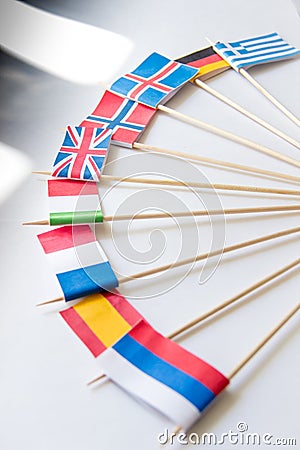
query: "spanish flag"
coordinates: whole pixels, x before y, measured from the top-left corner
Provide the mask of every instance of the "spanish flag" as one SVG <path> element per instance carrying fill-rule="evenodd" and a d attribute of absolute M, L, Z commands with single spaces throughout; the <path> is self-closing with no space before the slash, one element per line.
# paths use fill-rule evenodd
<path fill-rule="evenodd" d="M 91 295 L 82 301 L 71 307 L 60 312 L 61 315 L 75 333 L 88 348 L 95 357 L 99 356 L 102 352 L 113 345 L 123 336 L 131 330 L 133 326 L 143 318 L 133 306 L 122 296 L 118 293 L 104 292 L 105 293 Z"/>
<path fill-rule="evenodd" d="M 197 51 L 193 53 L 184 56 L 180 58 L 176 59 L 176 61 L 193 67 L 199 69 L 198 74 L 193 79 L 199 78 L 203 81 L 212 77 L 232 67 L 214 51 L 213 47 L 209 47 Z"/>

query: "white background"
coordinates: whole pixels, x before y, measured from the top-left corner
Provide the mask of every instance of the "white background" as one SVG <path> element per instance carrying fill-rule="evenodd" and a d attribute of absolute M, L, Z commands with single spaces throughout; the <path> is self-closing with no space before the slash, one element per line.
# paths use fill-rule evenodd
<path fill-rule="evenodd" d="M 46 185 L 42 178 L 30 175 L 29 165 L 35 169 L 49 169 L 63 136 L 61 129 L 68 124 L 77 124 L 96 106 L 102 89 L 89 79 L 76 84 L 66 74 L 56 77 L 10 59 L 2 71 L 2 78 L 8 87 L 4 95 L 1 136 L 4 143 L 18 150 L 28 158 L 22 173 L 28 177 L 1 205 L 1 304 L 0 327 L 1 358 L 0 385 L 1 397 L 0 446 L 2 450 L 86 450 L 134 450 L 159 448 L 156 436 L 166 428 L 173 429 L 175 425 L 151 409 L 140 404 L 110 382 L 88 389 L 84 383 L 100 372 L 95 360 L 57 314 L 61 306 L 36 308 L 35 303 L 55 297 L 59 288 L 34 235 L 44 229 L 22 228 L 21 221 L 47 217 Z M 206 46 L 205 35 L 214 39 L 231 40 L 276 31 L 295 46 L 300 47 L 299 17 L 293 3 L 286 0 L 253 0 L 247 3 L 235 0 L 188 1 L 115 1 L 108 2 L 82 2 L 69 8 L 54 4 L 51 11 L 122 35 L 130 40 L 128 57 L 117 69 L 118 75 L 131 69 L 153 50 L 174 58 Z M 269 433 L 276 437 L 297 438 L 299 444 L 299 335 L 295 318 L 233 379 L 231 384 L 193 429 L 196 433 L 213 432 L 220 435 L 236 428 L 239 421 L 247 422 L 250 432 Z M 120 287 L 120 291 L 157 329 L 166 334 L 298 257 L 300 248 L 299 237 L 295 236 L 224 256 L 216 270 L 204 284 L 199 284 L 201 265 L 197 265 L 187 274 L 185 268 L 161 275 L 153 281 L 133 282 Z M 299 300 L 299 268 L 217 318 L 206 322 L 180 340 L 180 344 L 212 364 L 226 375 Z M 97 230 L 100 242 L 118 273 L 129 274 L 179 258 L 182 249 L 185 257 L 207 249 L 210 244 L 211 230 L 206 219 L 198 219 L 199 241 L 188 239 L 197 229 L 194 222 L 182 219 L 177 227 L 170 221 L 139 223 L 130 230 L 131 244 L 140 252 L 152 252 L 152 264 L 132 263 L 127 258 L 135 258 L 134 249 L 128 249 L 128 233 L 124 224 L 99 226 Z M 296 168 L 178 121 L 159 112 L 141 140 L 149 144 L 297 175 Z M 114 147 L 110 152 L 106 173 L 125 175 L 140 171 L 150 171 L 187 180 L 208 178 L 211 183 L 227 183 L 292 188 L 296 185 L 215 169 L 158 156 L 141 154 Z M 189 85 L 168 103 L 169 107 L 224 128 L 300 160 L 298 150 L 227 107 L 195 86 Z M 208 81 L 211 86 L 232 98 L 300 141 L 300 131 L 245 80 L 232 70 Z M 251 74 L 298 116 L 300 112 L 299 76 L 300 59 L 252 68 Z M 264 216 L 232 217 L 226 219 L 226 245 L 299 225 L 299 213 Z M 101 186 L 104 212 L 111 215 L 120 205 L 127 205 L 129 195 L 141 192 L 145 201 L 166 199 L 165 209 L 201 208 L 199 200 L 194 194 L 171 189 L 169 194 L 158 192 L 142 192 L 140 186 L 115 187 L 106 195 L 108 184 Z M 255 205 L 298 204 L 297 198 L 218 194 L 224 208 Z M 32 25 L 32 38 L 27 37 L 33 53 L 44 50 L 36 30 Z M 101 49 L 110 42 L 93 42 L 90 57 L 101 60 Z M 21 36 L 25 24 L 11 18 L 11 34 Z M 38 30 L 50 40 L 53 28 Z M 63 52 L 66 38 L 63 34 L 57 53 Z M 215 197 L 208 195 L 205 199 L 208 208 Z M 12 180 L 19 174 L 17 170 L 10 169 Z M 77 54 L 79 71 L 82 58 L 80 49 Z M 103 75 L 99 65 L 99 82 Z"/>

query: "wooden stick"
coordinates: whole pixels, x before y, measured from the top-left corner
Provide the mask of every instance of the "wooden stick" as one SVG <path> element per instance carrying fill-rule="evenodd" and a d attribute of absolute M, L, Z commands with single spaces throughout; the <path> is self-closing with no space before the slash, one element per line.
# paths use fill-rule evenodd
<path fill-rule="evenodd" d="M 174 110 L 163 105 L 158 105 L 157 109 L 162 111 L 168 114 L 173 117 L 197 127 L 213 133 L 217 135 L 225 138 L 258 151 L 268 155 L 272 157 L 285 162 L 296 167 L 300 167 L 300 161 L 294 159 L 284 155 L 267 147 L 239 136 L 235 134 L 214 126 L 187 115 Z"/>
<path fill-rule="evenodd" d="M 45 301 L 36 305 L 37 306 L 41 306 L 53 303 L 62 301 L 63 300 L 65 299 L 62 297 L 58 297 L 56 298 L 51 300 Z"/>
<path fill-rule="evenodd" d="M 270 101 L 282 112 L 294 123 L 299 126 L 300 126 L 300 122 L 298 118 L 296 117 L 283 105 L 274 97 L 262 86 L 244 69 L 242 68 L 237 71 L 243 76 L 257 89 Z M 208 37 L 204 37 L 213 47 L 217 54 L 218 53 L 223 59 L 223 57 L 214 46 L 215 44 Z"/>
<path fill-rule="evenodd" d="M 245 78 L 258 90 L 272 103 L 284 114 L 294 123 L 298 126 L 300 126 L 300 120 L 291 112 L 274 97 L 262 86 L 244 69 L 243 68 L 238 70 L 239 73 Z"/>
<path fill-rule="evenodd" d="M 283 326 L 297 313 L 300 308 L 300 302 L 279 322 L 277 326 L 273 328 L 269 334 L 246 356 L 238 365 L 228 376 L 228 379 L 231 380 L 256 354 Z M 175 429 L 173 431 L 173 435 L 171 432 L 170 439 L 172 440 L 174 435 L 176 435 L 182 429 L 180 425 L 176 425 Z"/>
<path fill-rule="evenodd" d="M 230 162 L 218 160 L 188 153 L 170 150 L 149 145 L 135 142 L 133 145 L 133 149 L 145 151 L 151 151 L 167 155 L 171 155 L 195 162 L 216 166 L 222 169 L 232 170 L 239 171 L 282 180 L 299 183 L 300 181 L 300 177 L 298 177 L 284 173 L 257 168 L 251 166 L 243 165 L 238 164 Z M 45 173 L 50 175 L 50 172 Z"/>
<path fill-rule="evenodd" d="M 252 167 L 253 166 L 242 165 L 234 163 L 205 157 L 198 155 L 191 154 L 183 152 L 175 151 L 167 149 L 136 142 L 133 145 L 133 149 L 142 151 L 153 152 L 173 156 L 200 163 L 216 166 L 222 169 L 238 171 L 254 174 L 261 176 L 288 181 L 291 182 L 300 183 L 300 177 L 295 176 L 279 172 L 273 171 Z M 35 171 L 32 173 L 46 175 L 52 176 L 50 171 Z M 104 177 L 107 175 L 102 175 L 102 179 Z"/>
<path fill-rule="evenodd" d="M 298 311 L 300 307 L 300 303 L 297 304 L 278 324 L 277 326 L 273 328 L 269 334 L 238 364 L 228 376 L 230 380 L 239 372 L 266 343 L 285 325 Z"/>
<path fill-rule="evenodd" d="M 281 206 L 258 207 L 240 208 L 236 208 L 220 210 L 208 210 L 167 213 L 153 213 L 143 214 L 145 213 L 138 214 L 115 216 L 103 216 L 103 222 L 110 222 L 115 220 L 120 221 L 124 220 L 159 219 L 163 218 L 186 217 L 191 217 L 189 216 L 198 217 L 220 215 L 250 214 L 255 213 L 290 212 L 296 211 L 300 211 L 300 205 L 279 205 Z M 41 220 L 39 221 L 23 222 L 22 225 L 50 225 L 49 220 Z"/>
<path fill-rule="evenodd" d="M 163 105 L 158 105 L 157 109 L 166 113 L 173 117 L 197 127 L 205 130 L 222 137 L 232 141 L 248 147 L 266 154 L 272 157 L 280 160 L 300 168 L 300 161 L 294 159 L 286 156 L 265 146 L 262 145 L 232 133 L 215 126 L 202 121 L 174 110 Z"/>
<path fill-rule="evenodd" d="M 284 140 L 299 149 L 300 149 L 300 143 L 294 139 L 270 124 L 244 108 L 240 105 L 236 103 L 229 98 L 215 90 L 205 83 L 199 79 L 195 79 L 194 82 L 196 85 L 212 95 L 220 100 L 229 106 L 238 111 L 250 119 L 263 127 Z"/>
<path fill-rule="evenodd" d="M 264 242 L 274 239 L 282 237 L 287 236 L 294 233 L 300 232 L 300 227 L 294 227 L 296 228 L 289 229 L 282 231 L 259 237 L 251 240 L 245 241 L 222 248 L 224 249 L 219 249 L 201 254 L 197 256 L 178 261 L 174 263 L 169 263 L 159 267 L 146 270 L 142 272 L 129 276 L 124 276 L 123 278 L 119 279 L 119 283 L 125 283 L 134 279 L 138 279 L 159 273 L 167 270 L 172 268 L 181 267 L 179 266 L 195 263 L 203 260 L 209 257 L 216 256 L 234 251 Z"/>
<path fill-rule="evenodd" d="M 212 309 L 189 322 L 172 333 L 168 336 L 169 340 L 174 338 L 210 317 L 218 313 L 229 306 L 235 303 L 242 298 L 258 289 L 273 280 L 277 278 L 286 272 L 290 271 L 293 268 L 300 264 L 300 257 L 292 262 L 258 281 L 228 300 L 224 302 Z"/>
<path fill-rule="evenodd" d="M 23 222 L 22 225 L 44 225 L 42 226 L 46 225 L 50 225 L 50 224 L 49 220 L 37 220 L 39 221 L 35 221 Z"/>
<path fill-rule="evenodd" d="M 300 257 L 298 259 L 278 270 L 260 280 L 249 287 L 245 289 L 233 297 L 199 316 L 176 330 L 167 336 L 168 339 L 173 339 L 209 318 L 220 312 L 229 306 L 232 305 L 242 298 L 251 293 L 290 270 L 300 264 Z M 100 380 L 106 376 L 103 374 L 86 383 L 90 385 Z"/>
<path fill-rule="evenodd" d="M 165 179 L 161 180 L 159 179 L 155 179 L 131 177 L 120 177 L 109 175 L 102 175 L 101 179 L 109 181 L 116 181 L 128 183 L 149 184 L 165 186 L 182 187 L 190 187 L 206 189 L 224 190 L 229 191 L 248 192 L 253 193 L 276 194 L 281 195 L 300 196 L 300 190 L 289 189 L 275 188 L 269 188 L 257 186 L 234 185 L 222 184 L 218 183 L 216 184 L 193 182 L 177 181 Z M 48 175 L 48 173 L 38 171 L 33 173 L 46 174 Z"/>
<path fill-rule="evenodd" d="M 149 269 L 139 273 L 132 275 L 126 276 L 119 278 L 119 284 L 125 283 L 129 281 L 138 279 L 162 272 L 174 268 L 189 264 L 192 264 L 203 260 L 209 257 L 216 256 L 224 254 L 244 248 L 271 240 L 290 235 L 296 233 L 300 232 L 300 227 L 296 227 L 292 228 L 253 239 L 235 244 L 219 249 L 212 251 L 207 252 L 194 257 L 178 261 L 174 263 L 170 263 L 163 265 L 159 267 Z M 60 297 L 53 300 L 37 304 L 36 306 L 40 306 L 42 305 L 64 300 L 64 297 Z"/>

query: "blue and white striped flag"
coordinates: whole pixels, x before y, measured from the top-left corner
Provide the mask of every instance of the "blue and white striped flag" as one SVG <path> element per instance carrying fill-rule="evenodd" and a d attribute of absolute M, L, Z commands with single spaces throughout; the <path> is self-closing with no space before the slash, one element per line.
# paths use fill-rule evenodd
<path fill-rule="evenodd" d="M 237 41 L 225 43 L 218 43 L 214 45 L 215 51 L 232 66 L 235 70 L 263 63 L 271 62 L 300 55 L 300 50 L 297 49 L 289 44 L 280 37 L 275 31 L 274 33 L 264 35 Z"/>

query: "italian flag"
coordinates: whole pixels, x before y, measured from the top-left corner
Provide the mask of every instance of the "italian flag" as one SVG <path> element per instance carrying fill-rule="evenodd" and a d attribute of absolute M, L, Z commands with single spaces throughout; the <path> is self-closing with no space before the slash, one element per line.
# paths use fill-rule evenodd
<path fill-rule="evenodd" d="M 49 219 L 50 225 L 86 224 L 87 223 L 103 222 L 103 215 L 101 210 L 99 207 L 99 198 L 97 186 L 95 182 L 66 179 L 52 179 L 48 181 L 48 193 L 50 210 Z"/>

